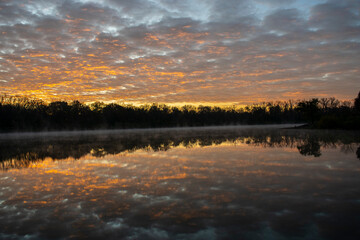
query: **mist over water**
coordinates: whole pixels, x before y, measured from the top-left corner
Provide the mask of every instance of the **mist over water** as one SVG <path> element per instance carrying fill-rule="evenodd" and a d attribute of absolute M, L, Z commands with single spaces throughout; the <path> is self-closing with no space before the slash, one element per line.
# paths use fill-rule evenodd
<path fill-rule="evenodd" d="M 360 220 L 360 181 L 359 134 L 355 132 L 295 130 L 258 128 L 221 128 L 175 129 L 72 133 L 0 137 L 0 239 L 224 239 L 358 239 Z"/>

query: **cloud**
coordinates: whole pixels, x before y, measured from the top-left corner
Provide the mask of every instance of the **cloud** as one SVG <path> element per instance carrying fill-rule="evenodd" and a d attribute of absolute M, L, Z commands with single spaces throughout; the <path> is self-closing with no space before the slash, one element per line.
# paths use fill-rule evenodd
<path fill-rule="evenodd" d="M 292 3 L 296 1 L 297 0 L 254 0 L 259 3 L 273 6 L 276 5 L 274 6 L 281 5 L 287 5 Z"/>
<path fill-rule="evenodd" d="M 339 30 L 345 27 L 359 27 L 359 9 L 354 11 L 355 10 L 351 8 L 352 4 L 350 6 L 345 3 L 330 2 L 326 2 L 328 3 L 320 4 L 311 9 L 311 13 L 310 22 L 313 26 L 325 29 L 334 30 L 338 29 Z"/>
<path fill-rule="evenodd" d="M 287 6 L 283 1 L 270 2 L 264 1 L 229 1 L 209 0 L 187 1 L 138 0 L 134 1 L 77 1 L 67 0 L 54 2 L 34 1 L 32 5 L 22 1 L 1 1 L 0 6 L 0 80 L 0 93 L 32 95 L 46 99 L 79 99 L 84 101 L 105 100 L 115 100 L 141 102 L 251 102 L 265 99 L 286 99 L 296 93 L 302 97 L 312 97 L 328 95 L 350 99 L 356 94 L 360 47 L 359 4 L 353 1 L 323 1 L 306 5 L 308 14 L 294 1 Z"/>
<path fill-rule="evenodd" d="M 268 29 L 269 30 L 281 31 L 286 32 L 291 32 L 302 31 L 304 28 L 305 22 L 304 20 L 300 15 L 299 11 L 296 9 L 281 9 L 265 17 L 265 22 L 264 27 Z"/>

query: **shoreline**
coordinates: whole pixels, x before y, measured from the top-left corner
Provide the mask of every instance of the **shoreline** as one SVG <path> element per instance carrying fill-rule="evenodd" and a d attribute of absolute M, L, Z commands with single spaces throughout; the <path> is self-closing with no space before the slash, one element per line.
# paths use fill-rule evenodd
<path fill-rule="evenodd" d="M 20 138 L 43 137 L 66 136 L 86 135 L 109 134 L 134 133 L 158 132 L 181 131 L 196 131 L 219 130 L 228 130 L 235 129 L 239 130 L 244 129 L 301 129 L 302 126 L 307 125 L 304 123 L 294 123 L 290 124 L 289 123 L 285 124 L 267 124 L 245 125 L 230 125 L 208 126 L 180 127 L 149 128 L 139 128 L 117 129 L 107 129 L 85 130 L 77 130 L 51 131 L 29 132 L 10 132 L 0 133 L 0 140 L 12 138 Z"/>

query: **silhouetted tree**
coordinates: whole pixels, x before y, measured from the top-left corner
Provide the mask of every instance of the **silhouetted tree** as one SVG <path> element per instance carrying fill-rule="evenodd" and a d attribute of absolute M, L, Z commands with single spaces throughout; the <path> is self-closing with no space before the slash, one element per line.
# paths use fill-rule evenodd
<path fill-rule="evenodd" d="M 357 112 L 360 112 L 360 90 L 356 99 L 355 97 L 354 103 L 354 107 Z"/>
<path fill-rule="evenodd" d="M 188 105 L 179 108 L 156 104 L 139 106 L 114 104 L 114 103 L 106 104 L 102 102 L 96 102 L 89 105 L 76 101 L 71 102 L 57 101 L 47 104 L 41 101 L 32 99 L 0 96 L 0 132 L 23 131 L 60 130 L 91 129 L 124 128 L 164 127 L 181 126 L 195 126 L 241 124 L 295 123 L 307 120 L 313 127 L 322 128 L 337 128 L 356 129 L 360 128 L 360 116 L 356 110 L 359 105 L 355 100 L 355 107 L 351 107 L 351 102 L 341 102 L 334 98 L 313 99 L 300 101 L 266 102 L 240 108 L 233 106 L 224 108 L 213 106 L 205 106 L 201 105 L 197 107 Z"/>
<path fill-rule="evenodd" d="M 305 118 L 311 122 L 313 125 L 318 116 L 319 110 L 318 106 L 319 100 L 316 98 L 314 98 L 308 101 L 302 101 L 298 103 L 297 109 L 304 114 Z"/>

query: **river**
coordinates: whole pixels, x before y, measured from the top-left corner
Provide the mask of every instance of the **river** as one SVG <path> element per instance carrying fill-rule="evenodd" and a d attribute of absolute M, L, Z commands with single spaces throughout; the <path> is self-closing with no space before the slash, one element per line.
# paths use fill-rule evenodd
<path fill-rule="evenodd" d="M 0 140 L 0 239 L 219 239 L 360 239 L 360 132 L 342 131 L 322 131 L 298 129 L 284 129 L 280 126 L 255 126 L 251 127 L 225 127 L 130 130 L 120 130 L 81 132 L 24 134 L 1 134 Z"/>

